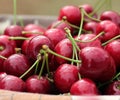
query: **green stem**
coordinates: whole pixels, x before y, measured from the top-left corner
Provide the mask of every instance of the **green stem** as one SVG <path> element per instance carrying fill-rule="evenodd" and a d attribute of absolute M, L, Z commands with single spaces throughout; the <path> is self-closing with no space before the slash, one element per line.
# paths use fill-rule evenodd
<path fill-rule="evenodd" d="M 41 76 L 42 75 L 45 64 L 45 59 L 46 59 L 44 55 L 42 64 L 39 74 L 39 80 Z"/>
<path fill-rule="evenodd" d="M 71 59 L 69 58 L 56 53 L 54 51 L 50 50 L 48 46 L 47 45 L 43 45 L 43 50 L 45 50 L 47 52 L 59 57 L 72 62 L 72 61 L 76 63 L 81 63 L 81 60 L 77 60 Z"/>
<path fill-rule="evenodd" d="M 26 34 L 30 33 L 35 34 L 43 34 L 43 32 L 39 32 L 29 31 L 22 31 L 22 34 Z"/>
<path fill-rule="evenodd" d="M 46 65 L 48 76 L 50 76 L 50 73 L 48 61 L 48 54 L 46 53 L 45 55 Z"/>
<path fill-rule="evenodd" d="M 6 60 L 7 58 L 1 55 L 0 54 L 0 58 Z"/>
<path fill-rule="evenodd" d="M 16 15 L 17 15 L 16 11 L 17 13 L 16 8 L 17 10 L 16 3 L 17 5 L 17 0 L 13 0 L 13 5 L 14 9 L 13 7 L 14 17 L 14 22 L 15 26 L 17 22 L 16 23 L 17 18 Z"/>
<path fill-rule="evenodd" d="M 19 36 L 15 37 L 11 37 L 13 36 L 9 37 L 9 39 L 14 40 L 29 40 L 31 38 L 21 37 Z"/>
<path fill-rule="evenodd" d="M 109 40 L 103 43 L 102 42 L 102 46 L 104 46 L 114 40 L 120 38 L 120 35 L 118 35 Z"/>
<path fill-rule="evenodd" d="M 23 74 L 18 78 L 22 78 L 21 79 L 30 72 L 41 59 L 41 57 L 39 57 L 29 69 Z"/>
<path fill-rule="evenodd" d="M 91 42 L 95 40 L 99 37 L 105 33 L 106 32 L 102 32 L 100 33 L 90 40 L 86 40 L 86 41 L 76 39 L 75 41 L 83 43 Z"/>

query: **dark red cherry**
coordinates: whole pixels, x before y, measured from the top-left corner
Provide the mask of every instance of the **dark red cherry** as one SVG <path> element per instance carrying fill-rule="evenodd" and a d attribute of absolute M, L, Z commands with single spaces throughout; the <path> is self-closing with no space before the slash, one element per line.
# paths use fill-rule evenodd
<path fill-rule="evenodd" d="M 120 81 L 119 80 L 115 80 L 117 81 L 114 81 L 106 86 L 105 91 L 104 89 L 104 94 L 107 95 L 120 95 Z"/>
<path fill-rule="evenodd" d="M 110 11 L 105 11 L 100 14 L 100 20 L 110 20 L 120 27 L 120 17 L 119 13 L 115 12 L 116 11 L 112 11 L 108 10 Z"/>
<path fill-rule="evenodd" d="M 54 46 L 56 46 L 57 43 L 66 38 L 66 35 L 65 31 L 64 31 L 60 29 L 47 29 L 44 34 L 45 36 L 49 38 Z"/>
<path fill-rule="evenodd" d="M 25 82 L 21 79 L 15 76 L 11 75 L 7 75 L 1 80 L 0 81 L 0 89 L 8 90 L 13 91 L 25 92 L 26 88 Z"/>
<path fill-rule="evenodd" d="M 4 61 L 3 68 L 4 66 L 4 71 L 8 74 L 14 75 L 19 77 L 27 71 L 30 67 L 30 63 L 27 58 L 24 54 L 14 54 L 10 56 Z"/>
<path fill-rule="evenodd" d="M 26 88 L 27 92 L 36 93 L 46 94 L 50 93 L 50 87 L 51 87 L 49 82 L 47 78 L 45 77 L 40 77 L 40 79 L 38 75 L 32 75 L 34 76 L 30 76 L 26 81 Z"/>
<path fill-rule="evenodd" d="M 57 87 L 60 92 L 65 93 L 69 92 L 70 89 L 73 83 L 77 81 L 79 79 L 78 76 L 79 70 L 78 72 L 77 66 L 68 64 L 61 64 L 57 69 L 55 72 L 54 77 L 55 86 Z"/>
<path fill-rule="evenodd" d="M 86 47 L 82 49 L 81 48 L 80 54 L 79 54 L 82 61 L 82 63 L 80 69 L 80 74 L 84 77 L 89 78 L 95 81 L 100 82 L 104 82 L 108 81 L 112 79 L 116 73 L 116 67 L 114 61 L 110 55 L 109 56 L 108 52 L 101 48 L 95 47 Z"/>
<path fill-rule="evenodd" d="M 98 91 L 99 91 L 95 83 L 91 80 L 87 78 L 83 78 L 77 81 L 71 86 L 70 93 L 72 95 L 77 95 L 81 96 L 82 95 L 87 96 L 85 95 L 89 96 L 98 95 L 99 94 Z"/>
<path fill-rule="evenodd" d="M 120 34 L 119 28 L 114 22 L 107 20 L 103 20 L 105 21 L 101 21 L 98 26 L 96 32 L 96 34 L 99 34 L 100 32 L 104 32 L 104 33 L 100 38 L 102 42 L 105 42 L 116 36 Z"/>
<path fill-rule="evenodd" d="M 55 52 L 63 56 L 70 58 L 72 57 L 73 49 L 72 44 L 70 40 L 66 38 L 67 39 L 64 39 L 57 44 L 54 49 Z M 62 64 L 68 62 L 68 61 L 64 59 L 57 56 L 55 56 L 55 59 L 58 64 Z"/>
<path fill-rule="evenodd" d="M 75 25 L 79 25 L 81 20 L 81 14 L 80 10 L 78 6 L 70 5 L 66 6 L 65 6 L 60 9 L 58 17 L 58 20 L 63 20 L 61 19 L 65 16 L 66 17 L 68 22 L 70 22 L 70 23 Z"/>

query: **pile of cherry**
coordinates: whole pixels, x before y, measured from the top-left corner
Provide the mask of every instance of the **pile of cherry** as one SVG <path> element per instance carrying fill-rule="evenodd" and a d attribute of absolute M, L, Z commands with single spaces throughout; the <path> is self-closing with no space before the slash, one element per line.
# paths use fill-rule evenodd
<path fill-rule="evenodd" d="M 76 6 L 72 5 L 66 6 L 60 9 L 60 12 L 57 20 L 49 25 L 45 28 L 35 24 L 31 23 L 24 26 L 16 25 L 12 25 L 8 26 L 0 36 L 0 89 L 15 91 L 28 92 L 34 93 L 49 94 L 55 94 L 60 95 L 58 94 L 81 95 L 120 95 L 120 83 L 119 78 L 120 72 L 120 38 L 119 40 L 120 34 L 120 16 L 117 12 L 109 10 L 103 12 L 99 15 L 94 11 L 92 5 L 84 4 L 86 5 Z"/>

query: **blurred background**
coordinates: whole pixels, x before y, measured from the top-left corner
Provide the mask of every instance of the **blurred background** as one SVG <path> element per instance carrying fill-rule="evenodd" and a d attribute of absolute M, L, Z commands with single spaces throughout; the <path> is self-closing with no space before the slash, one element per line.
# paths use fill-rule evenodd
<path fill-rule="evenodd" d="M 96 2 L 99 1 L 101 2 L 105 0 L 17 0 L 17 14 L 33 15 L 56 15 L 54 16 L 58 15 L 59 9 L 62 7 L 66 5 L 80 5 L 84 4 L 88 3 L 86 4 L 91 4 L 94 8 L 95 4 L 97 7 Z M 13 12 L 13 0 L 0 0 L 0 14 L 12 14 Z M 104 6 L 105 9 L 105 5 L 109 4 L 107 2 L 107 1 L 111 1 L 112 3 L 111 2 L 112 6 L 112 9 L 118 12 L 120 12 L 120 0 L 106 0 L 106 2 Z"/>

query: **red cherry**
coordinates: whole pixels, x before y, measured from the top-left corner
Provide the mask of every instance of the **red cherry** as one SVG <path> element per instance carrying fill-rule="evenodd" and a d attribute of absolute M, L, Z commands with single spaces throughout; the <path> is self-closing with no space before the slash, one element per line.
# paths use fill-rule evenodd
<path fill-rule="evenodd" d="M 63 17 L 66 16 L 68 22 L 70 22 L 70 23 L 75 25 L 79 25 L 81 20 L 81 13 L 79 7 L 72 5 L 67 5 L 69 6 L 65 6 L 60 9 L 58 19 L 61 20 L 62 20 Z"/>
<path fill-rule="evenodd" d="M 69 92 L 70 89 L 73 83 L 77 81 L 79 79 L 78 76 L 79 70 L 78 72 L 77 66 L 68 64 L 61 64 L 57 69 L 55 72 L 54 77 L 55 86 L 57 87 L 60 92 L 65 93 Z"/>
<path fill-rule="evenodd" d="M 0 82 L 5 76 L 6 78 L 7 74 L 6 72 L 0 72 Z"/>
<path fill-rule="evenodd" d="M 34 76 L 30 76 L 26 81 L 26 88 L 27 92 L 37 93 L 46 94 L 50 93 L 50 84 L 47 78 L 45 77 L 40 77 L 40 79 L 38 75 L 32 75 Z"/>
<path fill-rule="evenodd" d="M 5 35 L 0 35 L 0 46 L 1 50 L 0 51 L 0 55 L 6 57 L 6 58 L 15 53 L 16 53 L 15 49 L 16 45 L 15 41 L 9 39 L 9 36 Z M 0 58 L 0 71 L 3 71 L 3 65 L 4 59 L 2 58 Z"/>
<path fill-rule="evenodd" d="M 116 67 L 113 59 L 112 58 L 104 49 L 96 47 L 86 47 L 82 49 L 81 48 L 80 54 L 79 54 L 82 61 L 82 63 L 80 69 L 80 74 L 84 77 L 89 78 L 95 81 L 99 82 L 103 82 L 108 81 L 112 79 L 116 73 Z"/>
<path fill-rule="evenodd" d="M 16 25 L 12 25 L 7 27 L 5 28 L 7 29 L 5 29 L 3 34 L 6 35 L 16 37 L 17 36 L 21 36 L 22 38 L 23 34 L 22 35 L 23 28 L 20 26 Z M 20 41 L 22 40 L 14 40 L 16 41 L 16 45 L 19 47 L 21 47 L 21 45 L 23 41 L 24 40 Z"/>
<path fill-rule="evenodd" d="M 25 37 L 36 36 L 36 35 L 40 35 L 39 32 L 44 33 L 45 31 L 45 30 L 42 26 L 34 24 L 28 24 L 24 27 L 24 31 L 29 33 L 24 34 Z M 30 32 L 31 32 L 31 33 L 30 34 Z M 37 32 L 38 32 L 38 33 L 37 34 Z M 35 34 L 34 35 L 34 33 L 35 33 Z"/>
<path fill-rule="evenodd" d="M 98 26 L 96 32 L 96 34 L 99 34 L 101 32 L 105 32 L 100 38 L 102 42 L 105 42 L 116 36 L 120 34 L 118 26 L 113 22 L 108 20 L 103 20 L 105 21 L 101 21 Z"/>
<path fill-rule="evenodd" d="M 98 38 L 92 41 L 89 40 L 91 40 L 97 36 L 94 34 L 81 34 L 80 37 L 75 37 L 79 40 L 84 41 L 86 41 L 82 43 L 83 42 L 77 42 L 78 45 L 80 49 L 87 47 L 100 47 L 101 49 L 102 45 L 101 47 L 101 42 Z M 91 41 L 89 42 L 85 42 L 87 41 Z"/>
<path fill-rule="evenodd" d="M 119 81 L 114 81 L 106 86 L 105 91 L 104 89 L 104 94 L 107 95 L 120 95 L 120 81 L 118 80 Z"/>
<path fill-rule="evenodd" d="M 109 43 L 105 46 L 105 50 L 111 55 L 115 62 L 117 69 L 120 70 L 120 55 L 119 57 L 120 53 L 120 47 L 119 49 L 120 45 L 120 39 L 116 39 L 118 40 L 115 40 Z"/>
<path fill-rule="evenodd" d="M 10 56 L 4 61 L 3 67 L 4 65 L 4 71 L 8 74 L 14 75 L 19 77 L 23 74 L 30 68 L 30 64 L 26 56 L 22 54 L 14 54 Z M 30 76 L 30 73 L 29 74 Z"/>
<path fill-rule="evenodd" d="M 97 29 L 99 23 L 94 21 L 89 21 L 91 22 L 86 22 L 83 27 L 84 30 L 89 31 L 93 33 L 96 33 L 96 29 Z"/>
<path fill-rule="evenodd" d="M 0 89 L 10 90 L 13 91 L 17 91 L 24 92 L 26 88 L 25 82 L 21 79 L 15 76 L 11 75 L 7 75 L 1 80 L 0 81 Z"/>
<path fill-rule="evenodd" d="M 56 53 L 66 57 L 71 58 L 72 57 L 73 49 L 72 44 L 70 40 L 66 38 L 67 39 L 64 39 L 57 44 L 54 49 L 54 50 Z M 57 56 L 55 56 L 55 59 L 58 64 L 62 64 L 67 62 L 69 61 L 65 61 L 67 60 L 61 58 Z"/>
<path fill-rule="evenodd" d="M 95 83 L 91 80 L 86 78 L 82 78 L 82 79 L 77 81 L 71 86 L 70 93 L 72 95 L 80 95 L 78 96 L 82 95 L 86 95 L 89 96 L 94 95 L 98 95 L 99 93 L 98 94 L 98 89 Z"/>
<path fill-rule="evenodd" d="M 114 11 L 104 11 L 104 12 L 100 14 L 100 20 L 110 20 L 116 24 L 116 25 L 120 26 L 120 17 L 118 13 Z"/>
<path fill-rule="evenodd" d="M 63 30 L 59 29 L 47 29 L 44 34 L 45 36 L 49 38 L 54 46 L 56 46 L 57 43 L 62 40 L 66 38 L 66 34 Z"/>
<path fill-rule="evenodd" d="M 49 38 L 43 35 L 39 35 L 37 36 L 36 36 L 30 39 L 29 44 L 27 50 L 27 55 L 30 59 L 35 60 L 37 59 L 38 53 L 40 53 L 40 49 L 42 49 L 42 46 L 45 45 L 47 45 L 51 50 L 53 47 L 53 46 Z"/>

